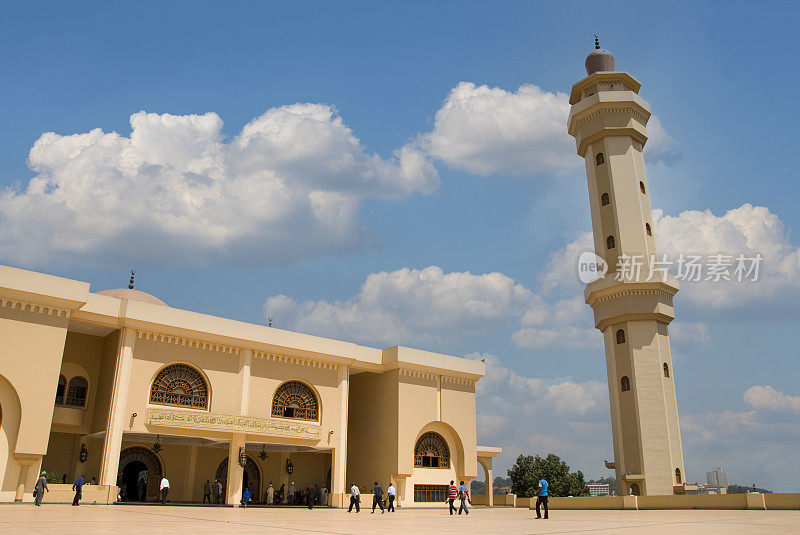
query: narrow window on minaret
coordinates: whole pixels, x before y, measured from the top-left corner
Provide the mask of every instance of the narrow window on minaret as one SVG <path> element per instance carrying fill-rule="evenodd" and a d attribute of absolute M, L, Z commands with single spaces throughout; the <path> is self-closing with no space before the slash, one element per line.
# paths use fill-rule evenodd
<path fill-rule="evenodd" d="M 624 375 L 621 379 L 621 389 L 623 392 L 628 391 L 630 391 L 630 381 L 628 377 Z"/>
<path fill-rule="evenodd" d="M 670 377 L 669 367 L 667 363 L 664 363 L 663 366 L 663 371 L 665 379 Z"/>
<path fill-rule="evenodd" d="M 646 223 L 646 232 L 648 236 L 652 236 L 652 232 L 651 227 L 649 223 Z"/>
<path fill-rule="evenodd" d="M 608 193 L 603 193 L 601 196 L 601 205 L 604 206 L 610 204 L 610 201 Z"/>
<path fill-rule="evenodd" d="M 623 329 L 620 329 L 616 331 L 616 340 L 617 344 L 622 344 L 626 342 L 626 340 L 625 333 Z"/>
<path fill-rule="evenodd" d="M 603 164 L 604 162 L 604 157 L 603 153 L 598 153 L 596 156 L 596 165 L 598 166 Z"/>
<path fill-rule="evenodd" d="M 646 194 L 646 189 L 644 184 L 643 181 L 640 181 L 639 184 L 640 190 L 642 194 Z"/>
<path fill-rule="evenodd" d="M 607 249 L 611 249 L 615 248 L 615 240 L 613 235 L 607 237 Z"/>
<path fill-rule="evenodd" d="M 682 480 L 680 468 L 676 468 L 675 472 L 675 476 L 676 484 L 681 484 L 682 482 Z"/>

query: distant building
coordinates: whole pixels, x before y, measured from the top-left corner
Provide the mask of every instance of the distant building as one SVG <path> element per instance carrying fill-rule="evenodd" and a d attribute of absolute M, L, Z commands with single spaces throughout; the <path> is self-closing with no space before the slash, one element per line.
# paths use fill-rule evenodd
<path fill-rule="evenodd" d="M 589 490 L 590 496 L 610 496 L 610 484 L 586 484 Z"/>
<path fill-rule="evenodd" d="M 728 477 L 727 473 L 722 470 L 721 467 L 713 467 L 711 471 L 707 472 L 707 485 L 720 488 L 724 488 L 725 492 L 720 493 L 726 493 L 728 485 Z"/>

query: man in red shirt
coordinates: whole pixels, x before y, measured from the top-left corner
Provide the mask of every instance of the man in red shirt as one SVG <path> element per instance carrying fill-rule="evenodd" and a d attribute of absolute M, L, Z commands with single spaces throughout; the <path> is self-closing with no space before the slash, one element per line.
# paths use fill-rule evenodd
<path fill-rule="evenodd" d="M 449 502 L 450 515 L 453 515 L 458 509 L 453 505 L 458 496 L 458 488 L 454 485 L 454 481 L 451 481 L 449 487 L 446 501 Z"/>

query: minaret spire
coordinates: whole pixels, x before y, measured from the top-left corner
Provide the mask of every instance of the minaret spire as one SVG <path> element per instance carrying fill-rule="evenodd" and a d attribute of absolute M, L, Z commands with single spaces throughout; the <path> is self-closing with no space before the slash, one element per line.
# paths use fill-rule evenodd
<path fill-rule="evenodd" d="M 134 281 L 135 273 L 134 269 L 132 269 L 128 287 L 130 289 L 134 289 Z"/>
<path fill-rule="evenodd" d="M 594 34 L 595 44 L 595 49 L 598 50 L 600 49 L 599 39 L 597 34 Z"/>

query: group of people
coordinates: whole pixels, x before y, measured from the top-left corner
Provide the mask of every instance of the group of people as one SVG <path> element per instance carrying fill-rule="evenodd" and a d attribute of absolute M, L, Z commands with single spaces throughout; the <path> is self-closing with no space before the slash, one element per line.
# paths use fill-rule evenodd
<path fill-rule="evenodd" d="M 375 507 L 380 507 L 381 515 L 385 513 L 384 506 L 388 512 L 395 512 L 394 504 L 396 497 L 396 489 L 390 481 L 386 491 L 386 497 L 384 497 L 384 491 L 378 481 L 374 481 L 373 494 L 372 514 L 375 514 Z M 350 491 L 350 504 L 348 510 L 348 514 L 355 507 L 357 513 L 360 513 L 360 505 L 361 493 L 359 487 L 353 481 Z"/>
<path fill-rule="evenodd" d="M 44 496 L 45 491 L 50 492 L 47 482 L 46 471 L 42 471 L 34 486 L 33 496 L 35 505 L 40 506 Z M 80 474 L 76 479 L 72 486 L 72 490 L 75 492 L 72 504 L 74 506 L 78 506 L 80 501 L 82 498 L 82 491 L 84 484 L 84 475 Z M 95 478 L 92 478 L 91 484 L 96 484 Z"/>
<path fill-rule="evenodd" d="M 312 484 L 305 488 L 297 489 L 292 481 L 287 490 L 284 483 L 277 491 L 273 486 L 272 482 L 270 482 L 265 492 L 263 503 L 267 505 L 305 505 L 311 510 L 315 505 L 320 506 L 328 506 L 328 500 L 329 492 L 325 484 L 317 485 Z M 241 506 L 245 507 L 253 501 L 253 492 L 247 487 L 243 490 Z"/>
<path fill-rule="evenodd" d="M 203 490 L 203 498 L 202 503 L 217 504 L 221 504 L 223 496 L 223 487 L 222 483 L 218 478 L 212 484 L 209 479 L 204 483 Z"/>

